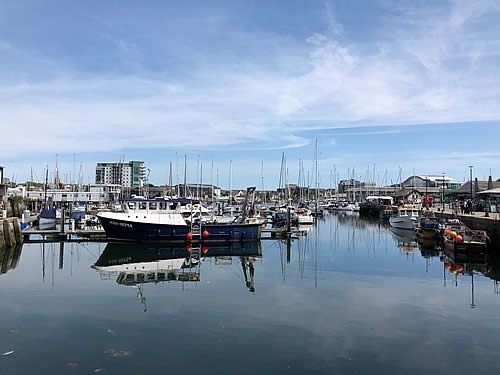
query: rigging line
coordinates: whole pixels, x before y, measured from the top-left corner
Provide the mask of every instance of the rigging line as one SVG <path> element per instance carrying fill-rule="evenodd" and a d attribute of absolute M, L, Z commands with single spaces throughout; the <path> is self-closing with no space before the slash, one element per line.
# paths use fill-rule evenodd
<path fill-rule="evenodd" d="M 99 257 L 91 251 L 84 243 L 76 243 L 81 246 L 89 252 L 93 257 L 97 259 Z"/>

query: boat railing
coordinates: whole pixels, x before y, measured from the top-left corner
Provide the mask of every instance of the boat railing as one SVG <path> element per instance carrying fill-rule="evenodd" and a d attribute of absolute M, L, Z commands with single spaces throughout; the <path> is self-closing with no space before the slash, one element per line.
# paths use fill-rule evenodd
<path fill-rule="evenodd" d="M 481 242 L 483 243 L 488 241 L 488 237 L 486 232 L 482 230 L 473 230 L 468 227 L 460 221 L 456 220 L 452 223 L 448 223 L 446 226 L 449 230 L 461 235 L 464 241 L 469 242 Z"/>
<path fill-rule="evenodd" d="M 486 242 L 487 240 L 487 235 L 485 231 L 475 230 L 470 230 L 470 241 L 473 242 Z"/>

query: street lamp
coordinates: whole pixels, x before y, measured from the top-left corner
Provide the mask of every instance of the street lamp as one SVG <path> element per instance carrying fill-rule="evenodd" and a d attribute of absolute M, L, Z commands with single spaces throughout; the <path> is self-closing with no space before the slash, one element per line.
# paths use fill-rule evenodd
<path fill-rule="evenodd" d="M 429 177 L 425 176 L 425 184 L 426 182 L 425 191 L 424 204 L 426 209 L 428 210 L 429 209 L 428 192 L 428 178 Z"/>
<path fill-rule="evenodd" d="M 445 174 L 443 171 L 442 176 L 443 174 L 442 181 L 442 200 L 441 198 L 442 202 L 442 212 L 444 212 L 444 205 L 445 189 Z"/>
<path fill-rule="evenodd" d="M 473 167 L 475 167 L 472 165 L 467 166 L 469 167 L 470 171 L 470 198 L 472 202 L 473 196 L 473 184 L 472 186 L 473 182 L 472 179 L 473 173 L 472 175 L 473 171 Z"/>

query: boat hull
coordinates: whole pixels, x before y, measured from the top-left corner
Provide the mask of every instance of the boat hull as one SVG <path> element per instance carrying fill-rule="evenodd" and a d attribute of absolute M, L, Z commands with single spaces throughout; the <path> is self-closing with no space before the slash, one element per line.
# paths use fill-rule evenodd
<path fill-rule="evenodd" d="M 468 241 L 464 241 L 458 242 L 452 239 L 444 238 L 444 247 L 445 251 L 452 252 L 459 252 L 480 253 L 484 253 L 487 251 L 488 245 L 486 242 Z"/>
<path fill-rule="evenodd" d="M 416 226 L 416 219 L 412 217 L 399 217 L 395 216 L 397 217 L 391 217 L 389 218 L 389 222 L 391 226 L 398 229 L 415 230 Z"/>
<path fill-rule="evenodd" d="M 188 225 L 163 224 L 159 223 L 146 223 L 134 221 L 130 221 L 102 216 L 98 216 L 101 224 L 106 234 L 108 241 L 119 242 L 144 243 L 217 243 L 247 241 L 255 241 L 260 240 L 262 225 L 258 223 L 205 224 L 201 223 L 200 235 L 194 235 Z"/>

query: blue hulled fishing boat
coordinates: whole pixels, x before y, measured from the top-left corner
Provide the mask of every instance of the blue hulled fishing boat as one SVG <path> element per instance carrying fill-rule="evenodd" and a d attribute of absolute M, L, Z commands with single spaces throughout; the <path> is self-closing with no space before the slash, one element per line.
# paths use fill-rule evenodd
<path fill-rule="evenodd" d="M 109 241 L 122 242 L 151 243 L 162 243 L 166 242 L 177 243 L 213 243 L 247 241 L 255 241 L 260 240 L 263 222 L 262 218 L 248 217 L 249 210 L 244 209 L 241 215 L 230 222 L 218 222 L 216 216 L 205 216 L 206 210 L 198 201 L 184 198 L 177 198 L 163 197 L 151 199 L 140 197 L 121 200 L 121 211 L 101 211 L 97 215 Z M 252 187 L 247 189 L 247 195 L 245 199 L 244 207 L 248 207 L 250 203 L 249 196 L 254 194 L 256 188 Z"/>

